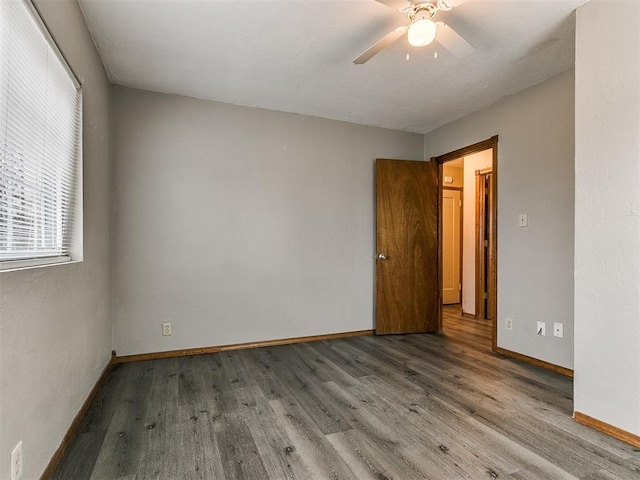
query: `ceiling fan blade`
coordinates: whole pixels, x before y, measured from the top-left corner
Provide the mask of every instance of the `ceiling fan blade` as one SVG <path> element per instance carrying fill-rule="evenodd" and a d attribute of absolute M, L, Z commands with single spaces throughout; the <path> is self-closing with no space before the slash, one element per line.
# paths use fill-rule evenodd
<path fill-rule="evenodd" d="M 476 50 L 476 49 L 450 27 L 444 23 L 438 26 L 436 37 L 436 40 L 444 47 L 456 56 L 460 58 L 465 58 Z"/>
<path fill-rule="evenodd" d="M 407 26 L 403 26 L 397 28 L 393 31 L 388 34 L 368 49 L 353 61 L 354 64 L 363 64 L 369 60 L 374 56 L 385 48 L 389 46 L 397 40 L 407 32 Z"/>
<path fill-rule="evenodd" d="M 412 1 L 411 3 L 409 0 L 375 0 L 378 2 L 395 9 L 400 10 L 404 9 L 411 5 Z M 453 1 L 465 1 L 463 0 L 450 0 Z"/>

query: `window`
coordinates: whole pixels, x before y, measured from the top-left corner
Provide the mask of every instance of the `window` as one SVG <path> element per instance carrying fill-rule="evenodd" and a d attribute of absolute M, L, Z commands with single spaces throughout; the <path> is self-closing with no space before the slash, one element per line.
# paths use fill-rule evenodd
<path fill-rule="evenodd" d="M 79 210 L 81 191 L 81 93 L 79 85 L 29 0 L 0 0 L 0 270 L 37 264 L 58 262 L 70 259 L 74 224 L 81 224 L 74 216 Z"/>

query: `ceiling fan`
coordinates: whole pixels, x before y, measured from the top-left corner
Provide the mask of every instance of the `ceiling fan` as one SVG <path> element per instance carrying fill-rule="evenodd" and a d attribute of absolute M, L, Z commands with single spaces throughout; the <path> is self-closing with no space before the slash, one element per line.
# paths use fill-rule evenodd
<path fill-rule="evenodd" d="M 396 9 L 408 18 L 409 24 L 397 28 L 385 36 L 354 60 L 353 64 L 363 64 L 385 48 L 392 44 L 406 33 L 410 45 L 418 47 L 425 46 L 431 43 L 435 40 L 456 56 L 463 58 L 470 54 L 476 49 L 450 27 L 442 22 L 434 22 L 433 18 L 439 11 L 449 11 L 467 0 L 434 0 L 430 2 L 414 3 L 410 0 L 375 0 L 380 3 Z"/>

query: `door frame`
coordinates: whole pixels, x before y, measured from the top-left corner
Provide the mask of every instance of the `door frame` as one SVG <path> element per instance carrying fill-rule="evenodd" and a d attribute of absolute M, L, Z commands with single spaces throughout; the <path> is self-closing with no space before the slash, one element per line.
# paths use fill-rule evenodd
<path fill-rule="evenodd" d="M 472 154 L 491 149 L 492 153 L 493 186 L 492 197 L 492 213 L 494 221 L 491 234 L 494 240 L 492 244 L 490 255 L 496 267 L 497 267 L 497 210 L 498 188 L 498 134 L 488 139 L 438 156 L 432 157 L 430 160 L 438 164 L 438 204 L 437 208 L 438 214 L 438 283 L 439 287 L 438 296 L 438 330 L 442 331 L 442 270 L 443 266 L 442 255 L 442 234 L 443 228 L 441 210 L 443 182 L 443 164 L 448 161 L 471 155 Z M 494 297 L 492 300 L 496 306 L 496 314 L 492 320 L 492 350 L 496 352 L 497 346 L 497 321 L 498 317 L 497 306 L 497 269 L 498 268 L 494 268 L 495 274 L 490 280 L 493 284 L 492 290 Z"/>

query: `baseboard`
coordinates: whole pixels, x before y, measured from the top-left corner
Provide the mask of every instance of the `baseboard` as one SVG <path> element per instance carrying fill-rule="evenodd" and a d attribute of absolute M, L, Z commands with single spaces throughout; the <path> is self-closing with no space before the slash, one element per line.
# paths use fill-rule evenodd
<path fill-rule="evenodd" d="M 476 315 L 474 314 L 467 313 L 463 310 L 461 310 L 461 316 L 465 318 L 472 319 L 476 319 Z"/>
<path fill-rule="evenodd" d="M 579 412 L 574 412 L 573 417 L 575 421 L 586 426 L 601 432 L 637 448 L 640 448 L 640 436 L 631 433 Z"/>
<path fill-rule="evenodd" d="M 505 349 L 496 346 L 493 350 L 497 353 L 529 363 L 545 369 L 550 370 L 563 375 L 573 378 L 574 374 L 573 370 L 538 359 L 522 354 Z"/>
<path fill-rule="evenodd" d="M 103 370 L 99 378 L 85 400 L 82 406 L 74 418 L 60 445 L 54 454 L 40 478 L 40 480 L 49 480 L 52 476 L 69 445 L 79 428 L 94 398 L 106 379 L 114 364 L 115 352 L 113 352 L 110 360 Z"/>
<path fill-rule="evenodd" d="M 121 363 L 186 356 L 196 355 L 246 349 L 274 346 L 317 341 L 364 336 L 373 334 L 373 330 L 363 330 L 359 331 L 354 331 L 338 333 L 281 339 L 225 345 L 186 349 L 119 356 L 114 356 L 114 363 Z"/>

